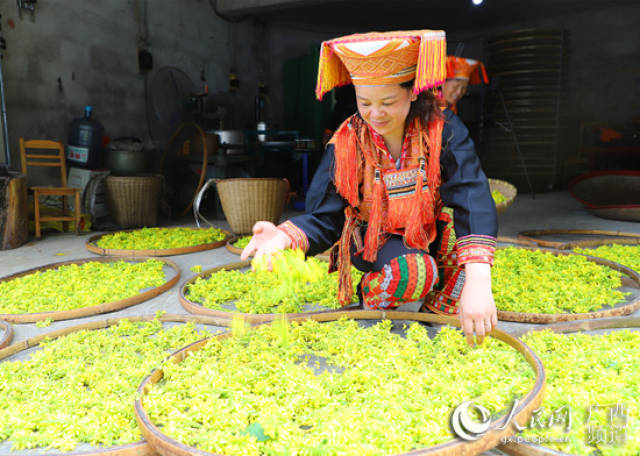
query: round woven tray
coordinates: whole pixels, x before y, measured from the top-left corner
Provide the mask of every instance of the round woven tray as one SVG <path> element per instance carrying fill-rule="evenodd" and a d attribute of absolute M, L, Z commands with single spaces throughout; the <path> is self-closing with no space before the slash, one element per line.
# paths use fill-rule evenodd
<path fill-rule="evenodd" d="M 531 323 L 551 323 L 568 321 L 610 317 L 627 315 L 640 308 L 640 293 L 632 301 L 617 305 L 615 307 L 586 313 L 570 313 L 552 314 L 517 312 L 505 311 L 497 310 L 498 320 Z M 629 268 L 614 262 L 600 258 L 586 255 L 582 255 L 594 263 L 609 267 L 623 274 L 622 282 L 624 286 L 630 286 L 640 290 L 640 275 Z M 579 254 L 560 250 L 542 249 L 543 250 L 558 255 L 579 255 Z M 522 247 L 518 247 L 530 250 L 542 250 L 537 248 Z"/>
<path fill-rule="evenodd" d="M 243 250 L 242 248 L 235 247 L 233 244 L 238 241 L 239 238 L 240 240 L 240 236 L 234 236 L 226 242 L 225 246 L 228 251 L 232 253 L 240 256 Z"/>
<path fill-rule="evenodd" d="M 541 230 L 529 230 L 520 232 L 516 242 L 526 243 L 558 249 L 572 249 L 576 247 L 589 247 L 610 244 L 610 243 L 633 244 L 640 244 L 640 233 L 601 230 L 564 229 L 545 229 Z M 558 236 L 588 236 L 592 238 L 579 240 L 581 239 L 565 241 L 555 241 L 547 238 L 555 235 Z"/>
<path fill-rule="evenodd" d="M 193 314 L 212 316 L 226 322 L 226 326 L 230 325 L 233 319 L 239 317 L 250 323 L 262 323 L 271 321 L 283 315 L 278 313 L 260 314 L 254 314 L 210 309 L 200 304 L 189 300 L 185 294 L 186 287 L 200 277 L 205 278 L 216 272 L 224 270 L 234 270 L 243 268 L 249 266 L 250 262 L 245 261 L 243 262 L 236 262 L 206 270 L 186 281 L 181 286 L 178 295 L 180 302 L 184 309 Z M 335 309 L 313 310 L 312 311 L 286 314 L 287 318 L 302 318 L 324 313 L 335 313 Z M 344 308 L 345 311 L 351 311 L 358 306 L 354 304 Z"/>
<path fill-rule="evenodd" d="M 529 246 L 534 247 L 538 245 L 531 241 L 517 237 L 509 236 L 500 236 L 500 234 L 497 238 L 497 243 L 508 244 L 513 244 L 517 246 Z"/>
<path fill-rule="evenodd" d="M 569 193 L 588 210 L 598 217 L 610 219 L 630 221 L 640 221 L 640 170 L 604 170 L 590 172 L 577 177 L 568 184 Z"/>
<path fill-rule="evenodd" d="M 135 403 L 135 413 L 144 437 L 159 454 L 169 456 L 210 455 L 214 454 L 187 446 L 163 434 L 150 420 L 143 406 L 142 399 L 148 391 L 149 386 L 158 382 L 163 376 L 163 371 L 159 368 L 145 378 L 138 389 L 138 394 Z M 404 454 L 408 456 L 424 455 L 439 456 L 466 455 L 476 455 L 495 447 L 501 438 L 513 435 L 512 426 L 505 426 L 503 430 L 497 429 L 507 422 L 507 416 L 503 415 L 491 424 L 489 432 L 474 442 L 466 442 L 459 438 L 436 446 L 412 451 Z M 542 401 L 546 380 L 546 375 L 540 360 L 534 352 L 520 340 L 498 329 L 494 329 L 489 335 L 508 344 L 520 352 L 536 373 L 536 380 L 532 389 L 519 404 L 514 415 L 518 422 L 526 422 Z M 351 311 L 353 312 L 334 312 L 315 315 L 309 318 L 322 322 L 335 321 L 343 317 L 362 320 L 408 320 L 442 324 L 460 327 L 458 319 L 439 315 L 408 312 Z M 206 339 L 190 345 L 174 353 L 171 357 L 176 363 L 181 362 L 190 353 L 200 349 L 209 341 Z M 221 338 L 230 337 L 230 333 L 215 337 Z M 301 321 L 306 318 L 292 318 L 291 321 Z"/>
<path fill-rule="evenodd" d="M 97 305 L 68 310 L 18 314 L 0 314 L 1 320 L 17 323 L 30 323 L 48 319 L 56 321 L 78 318 L 110 312 L 123 309 L 145 301 L 159 295 L 174 286 L 180 278 L 180 269 L 176 263 L 167 259 L 160 259 L 165 265 L 173 270 L 174 275 L 170 277 L 161 285 L 125 299 Z M 39 271 L 58 268 L 62 266 L 74 264 L 82 264 L 90 262 L 100 262 L 107 263 L 120 261 L 135 262 L 141 262 L 150 259 L 149 257 L 114 257 L 98 258 L 94 257 L 48 264 L 20 272 L 1 278 L 0 282 L 8 281 L 20 277 Z"/>
<path fill-rule="evenodd" d="M 33 337 L 0 350 L 0 361 L 19 353 L 37 346 L 45 339 L 55 339 L 82 330 L 95 330 L 104 329 L 117 324 L 124 319 L 135 322 L 151 321 L 157 319 L 163 322 L 191 322 L 213 326 L 220 326 L 218 321 L 211 317 L 188 315 L 176 315 L 166 314 L 160 317 L 152 316 L 137 316 L 114 318 L 89 322 L 61 329 Z M 49 455 L 62 456 L 148 456 L 156 454 L 150 446 L 144 440 L 134 443 L 107 448 L 96 448 L 92 451 L 61 452 L 57 450 L 38 452 L 39 456 Z M 19 455 L 21 452 L 9 452 L 8 455 Z"/>
<path fill-rule="evenodd" d="M 515 186 L 508 182 L 503 180 L 495 179 L 488 179 L 491 191 L 498 190 L 507 200 L 496 205 L 496 209 L 498 213 L 502 213 L 512 205 L 514 201 L 517 194 L 517 190 Z"/>
<path fill-rule="evenodd" d="M 141 256 L 151 257 L 179 255 L 213 249 L 223 246 L 232 236 L 228 231 L 222 230 L 228 235 L 222 240 L 210 243 L 184 247 L 165 249 L 145 249 L 141 250 L 123 249 L 105 249 L 97 246 L 97 242 L 101 237 L 113 233 L 105 233 L 93 236 L 88 239 L 85 244 L 86 248 L 91 252 L 101 255 L 126 256 L 132 257 Z M 195 230 L 203 230 L 208 228 L 191 228 Z M 130 230 L 122 230 L 122 232 L 128 232 L 135 231 L 135 229 Z"/>
<path fill-rule="evenodd" d="M 0 320 L 0 328 L 2 331 L 2 335 L 0 338 L 0 349 L 4 348 L 10 345 L 13 339 L 13 328 L 11 324 L 7 322 Z"/>
<path fill-rule="evenodd" d="M 557 333 L 569 333 L 583 331 L 588 331 L 605 329 L 628 328 L 640 327 L 640 317 L 626 317 L 624 318 L 608 318 L 597 320 L 591 320 L 571 322 L 559 323 L 538 329 L 534 329 L 534 331 L 543 330 L 550 330 Z M 576 456 L 570 454 L 549 448 L 537 444 L 525 442 L 519 443 L 510 443 L 498 445 L 498 449 L 512 456 Z M 520 337 L 531 330 L 529 329 L 523 329 L 512 334 Z"/>

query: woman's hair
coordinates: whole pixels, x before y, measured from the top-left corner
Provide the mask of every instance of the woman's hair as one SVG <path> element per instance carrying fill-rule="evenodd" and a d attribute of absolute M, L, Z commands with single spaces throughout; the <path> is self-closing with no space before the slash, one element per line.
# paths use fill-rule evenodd
<path fill-rule="evenodd" d="M 412 102 L 409 113 L 406 120 L 405 125 L 409 125 L 413 121 L 415 117 L 420 117 L 424 123 L 442 116 L 441 110 L 433 92 L 427 90 L 420 93 L 415 101 Z M 413 90 L 414 79 L 400 84 L 404 89 Z"/>

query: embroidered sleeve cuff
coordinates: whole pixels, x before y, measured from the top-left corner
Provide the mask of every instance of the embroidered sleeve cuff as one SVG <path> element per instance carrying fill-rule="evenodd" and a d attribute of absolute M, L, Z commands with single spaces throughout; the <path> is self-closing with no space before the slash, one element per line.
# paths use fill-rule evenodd
<path fill-rule="evenodd" d="M 286 234 L 292 240 L 291 249 L 302 249 L 306 253 L 309 249 L 309 241 L 305 233 L 298 227 L 290 221 L 287 221 L 277 226 L 278 228 Z"/>
<path fill-rule="evenodd" d="M 494 255 L 496 244 L 496 238 L 492 236 L 480 235 L 469 235 L 456 239 L 457 263 L 459 266 L 467 263 L 487 263 L 493 266 Z"/>

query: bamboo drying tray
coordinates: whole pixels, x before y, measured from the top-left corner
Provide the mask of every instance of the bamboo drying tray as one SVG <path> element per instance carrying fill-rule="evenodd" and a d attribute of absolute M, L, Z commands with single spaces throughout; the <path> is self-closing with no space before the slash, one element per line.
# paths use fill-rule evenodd
<path fill-rule="evenodd" d="M 149 386 L 157 383 L 163 378 L 163 370 L 157 369 L 145 378 L 138 389 L 138 395 L 135 401 L 135 409 L 136 417 L 145 439 L 160 455 L 167 456 L 207 455 L 218 456 L 183 444 L 162 433 L 150 420 L 141 400 L 148 391 Z M 501 430 L 497 429 L 505 424 L 508 417 L 504 415 L 490 425 L 489 432 L 474 442 L 466 442 L 459 438 L 432 447 L 414 450 L 402 454 L 407 456 L 428 455 L 433 456 L 476 455 L 495 447 L 501 438 L 513 435 L 512 426 L 507 426 Z M 527 345 L 513 336 L 495 328 L 489 335 L 508 344 L 520 352 L 536 373 L 536 380 L 532 389 L 516 408 L 514 417 L 520 422 L 526 422 L 541 403 L 546 383 L 546 375 L 540 359 Z M 408 312 L 361 311 L 348 312 L 340 311 L 313 315 L 307 318 L 322 322 L 336 321 L 343 317 L 361 320 L 409 320 L 449 325 L 461 328 L 457 318 L 431 314 Z M 210 340 L 206 339 L 194 343 L 172 354 L 170 358 L 177 363 L 183 361 L 189 353 L 199 350 Z M 290 318 L 290 321 L 304 321 L 305 317 Z M 216 336 L 220 339 L 229 337 L 231 333 Z"/>
<path fill-rule="evenodd" d="M 230 325 L 233 319 L 239 317 L 252 324 L 268 322 L 273 320 L 278 317 L 284 315 L 279 313 L 259 314 L 254 314 L 210 309 L 198 303 L 193 302 L 187 298 L 185 293 L 186 287 L 200 277 L 205 278 L 216 272 L 224 270 L 234 270 L 241 269 L 250 265 L 248 260 L 243 262 L 236 262 L 206 270 L 186 281 L 181 286 L 178 295 L 180 302 L 184 309 L 193 314 L 211 316 L 226 321 L 226 326 Z M 335 313 L 336 309 L 325 309 L 305 312 L 284 314 L 289 318 L 302 318 L 323 313 Z M 344 310 L 349 311 L 356 308 L 354 304 L 344 307 Z"/>
<path fill-rule="evenodd" d="M 513 244 L 517 246 L 530 246 L 534 247 L 538 245 L 534 242 L 519 237 L 507 236 L 500 236 L 500 234 L 497 238 L 497 243 L 502 243 Z"/>
<path fill-rule="evenodd" d="M 10 345 L 13 339 L 13 328 L 11 324 L 7 322 L 0 320 L 0 328 L 2 329 L 3 333 L 0 339 L 0 350 Z"/>
<path fill-rule="evenodd" d="M 491 191 L 498 190 L 506 199 L 506 201 L 496 204 L 496 209 L 499 214 L 507 210 L 513 203 L 517 194 L 517 190 L 515 186 L 508 182 L 503 180 L 495 179 L 488 179 L 488 180 Z"/>
<path fill-rule="evenodd" d="M 134 322 L 145 322 L 157 319 L 162 322 L 179 322 L 186 323 L 190 322 L 213 326 L 221 326 L 219 321 L 212 317 L 189 315 L 166 314 L 159 317 L 153 316 L 137 316 L 114 318 L 89 322 L 53 331 L 33 337 L 0 350 L 0 360 L 3 360 L 25 350 L 38 346 L 45 339 L 56 339 L 81 330 L 95 330 L 104 329 L 117 324 L 123 320 L 128 320 Z M 157 454 L 144 440 L 134 443 L 107 448 L 96 448 L 92 451 L 82 451 L 66 452 L 54 451 L 38 453 L 38 456 L 50 455 L 54 456 L 151 456 Z M 7 455 L 19 455 L 19 452 L 12 452 Z"/>
<path fill-rule="evenodd" d="M 628 315 L 640 308 L 640 292 L 632 301 L 602 310 L 584 313 L 567 313 L 551 314 L 519 312 L 505 311 L 497 310 L 498 320 L 528 323 L 551 323 L 600 318 Z M 534 251 L 539 250 L 559 255 L 580 255 L 597 264 L 609 267 L 623 274 L 622 281 L 623 286 L 630 286 L 640 290 L 640 274 L 627 267 L 611 261 L 601 258 L 560 250 L 533 248 L 521 246 L 520 248 Z"/>
<path fill-rule="evenodd" d="M 640 233 L 621 232 L 617 231 L 599 230 L 567 229 L 545 229 L 541 230 L 530 230 L 519 232 L 516 242 L 528 243 L 544 247 L 559 249 L 572 249 L 576 247 L 589 247 L 603 245 L 612 243 L 633 244 L 640 244 Z M 544 238 L 547 236 L 552 236 L 554 235 L 601 236 L 589 239 L 566 241 L 555 241 Z"/>
<path fill-rule="evenodd" d="M 541 328 L 532 331 L 546 330 L 550 330 L 557 333 L 568 333 L 606 329 L 618 329 L 640 327 L 640 317 L 627 317 L 623 318 L 608 318 L 597 320 L 590 320 L 559 323 Z M 500 444 L 497 448 L 512 456 L 576 456 L 536 444 L 525 442 L 517 443 Z M 530 331 L 529 329 L 522 329 L 512 334 L 520 337 Z"/>
<path fill-rule="evenodd" d="M 241 236 L 235 236 L 228 240 L 227 241 L 225 245 L 227 250 L 232 253 L 240 256 L 243 250 L 242 248 L 235 247 L 233 244 L 239 240 Z"/>
<path fill-rule="evenodd" d="M 591 213 L 601 218 L 629 221 L 640 221 L 640 170 L 600 170 L 586 173 L 575 178 L 568 185 L 568 192 Z"/>
<path fill-rule="evenodd" d="M 103 236 L 114 233 L 104 233 L 90 237 L 86 242 L 85 246 L 90 252 L 102 255 L 127 256 L 142 256 L 151 257 L 179 255 L 213 249 L 223 246 L 232 235 L 227 230 L 221 230 L 227 235 L 223 240 L 210 243 L 196 245 L 192 246 L 164 249 L 147 249 L 143 250 L 125 249 L 105 249 L 97 246 L 97 241 Z M 136 231 L 137 229 L 123 230 L 120 232 L 127 232 Z M 195 230 L 204 230 L 208 228 L 191 228 Z"/>
<path fill-rule="evenodd" d="M 174 271 L 174 275 L 170 277 L 161 285 L 125 299 L 92 306 L 60 311 L 17 314 L 0 314 L 0 319 L 16 323 L 31 323 L 47 319 L 55 320 L 67 320 L 116 311 L 138 304 L 159 295 L 174 286 L 178 281 L 181 274 L 178 265 L 173 261 L 166 259 L 158 259 Z M 152 258 L 139 256 L 137 257 L 123 257 L 87 258 L 54 263 L 30 269 L 1 278 L 0 282 L 7 281 L 39 271 L 54 269 L 67 265 L 94 262 L 108 263 L 121 261 L 130 262 L 142 262 Z"/>

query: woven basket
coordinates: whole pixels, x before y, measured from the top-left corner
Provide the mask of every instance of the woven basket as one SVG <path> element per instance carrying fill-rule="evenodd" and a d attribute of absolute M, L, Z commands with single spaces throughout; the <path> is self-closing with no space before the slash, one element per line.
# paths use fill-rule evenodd
<path fill-rule="evenodd" d="M 504 212 L 508 208 L 509 208 L 514 201 L 517 194 L 517 190 L 515 186 L 510 183 L 509 182 L 497 179 L 488 179 L 491 191 L 498 190 L 507 200 L 503 202 L 496 205 L 497 212 L 500 213 Z"/>
<path fill-rule="evenodd" d="M 158 175 L 142 176 L 124 177 L 108 176 L 106 180 L 106 194 L 109 207 L 117 224 L 122 228 L 145 227 L 155 226 L 157 222 L 157 216 L 161 191 L 162 177 Z"/>
<path fill-rule="evenodd" d="M 217 184 L 217 189 L 225 216 L 233 232 L 237 234 L 247 234 L 252 232 L 253 225 L 258 221 L 264 220 L 277 224 L 284 209 L 289 189 L 289 184 L 287 180 L 274 178 L 238 178 L 220 180 Z"/>

